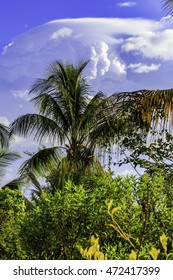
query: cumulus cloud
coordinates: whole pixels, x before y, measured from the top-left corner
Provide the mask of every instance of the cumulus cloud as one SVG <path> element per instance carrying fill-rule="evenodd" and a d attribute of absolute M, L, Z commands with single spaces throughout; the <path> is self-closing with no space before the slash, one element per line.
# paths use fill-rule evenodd
<path fill-rule="evenodd" d="M 126 7 L 124 8 L 128 7 L 132 7 L 136 5 L 138 3 L 134 2 L 128 1 L 130 2 L 119 2 L 118 1 L 117 6 L 122 8 Z"/>
<path fill-rule="evenodd" d="M 90 61 L 91 59 L 90 70 L 91 74 L 89 77 L 89 79 L 95 79 L 97 75 L 104 76 L 105 73 L 109 71 L 111 63 L 108 53 L 109 49 L 109 46 L 104 41 L 100 41 L 90 47 L 90 54 L 91 52 Z"/>
<path fill-rule="evenodd" d="M 122 76 L 126 75 L 126 64 L 121 61 L 120 60 L 118 57 L 115 57 L 112 61 L 112 69 L 114 73 L 119 73 L 119 75 L 124 75 Z"/>
<path fill-rule="evenodd" d="M 161 64 L 156 64 L 152 63 L 149 65 L 141 63 L 137 63 L 135 64 L 131 64 L 126 68 L 130 68 L 133 72 L 138 73 L 149 73 L 149 72 L 158 70 L 160 68 Z"/>
<path fill-rule="evenodd" d="M 124 44 L 122 44 L 122 51 L 129 52 L 133 52 L 133 53 L 138 55 L 142 55 L 147 58 L 152 58 L 164 60 L 173 60 L 173 47 L 172 49 L 173 43 L 173 31 L 172 29 L 168 29 L 166 30 L 160 31 L 142 32 L 140 36 L 131 37 L 125 40 Z"/>

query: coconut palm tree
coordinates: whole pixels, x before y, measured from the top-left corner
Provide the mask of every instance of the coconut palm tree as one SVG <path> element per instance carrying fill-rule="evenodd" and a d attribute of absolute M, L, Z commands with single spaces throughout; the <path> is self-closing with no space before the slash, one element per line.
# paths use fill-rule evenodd
<path fill-rule="evenodd" d="M 162 1 L 163 3 L 163 9 L 166 14 L 167 15 L 171 15 L 172 17 L 173 13 L 173 0 L 164 0 Z"/>
<path fill-rule="evenodd" d="M 98 164 L 97 156 L 107 148 L 114 144 L 125 135 L 129 135 L 135 130 L 142 129 L 143 133 L 147 133 L 150 127 L 151 123 L 156 122 L 162 117 L 164 111 L 165 117 L 172 111 L 173 90 L 157 91 L 142 90 L 140 91 L 116 93 L 109 97 L 99 91 L 95 96 L 91 96 L 91 90 L 85 79 L 82 75 L 83 70 L 87 66 L 88 60 L 75 67 L 71 64 L 65 64 L 56 61 L 50 65 L 48 76 L 44 79 L 37 79 L 30 92 L 37 95 L 31 100 L 39 110 L 39 114 L 28 114 L 20 116 L 11 124 L 11 132 L 27 137 L 31 135 L 39 143 L 46 141 L 49 145 L 43 147 L 36 153 L 32 155 L 22 166 L 20 170 L 21 174 L 28 172 L 28 171 L 36 175 L 44 175 L 53 168 L 61 178 L 65 178 L 61 182 L 66 179 L 67 175 L 78 181 L 78 175 L 87 173 L 93 168 L 94 164 Z"/>
<path fill-rule="evenodd" d="M 117 105 L 116 109 L 112 106 L 113 100 L 101 92 L 97 93 L 94 97 L 90 96 L 91 91 L 89 86 L 81 73 L 89 62 L 87 60 L 76 67 L 70 64 L 64 65 L 56 60 L 54 63 L 50 65 L 48 77 L 45 79 L 38 79 L 32 87 L 31 92 L 37 95 L 31 100 L 39 110 L 39 114 L 28 114 L 18 117 L 11 125 L 11 132 L 27 137 L 31 135 L 39 142 L 47 141 L 49 145 L 41 149 L 35 154 L 30 157 L 23 165 L 21 169 L 22 173 L 27 170 L 36 174 L 44 173 L 52 164 L 56 163 L 57 167 L 64 170 L 66 169 L 76 175 L 78 171 L 85 172 L 96 160 L 95 153 L 102 149 L 106 142 L 111 141 L 111 137 L 115 135 L 114 131 L 117 124 L 115 120 L 118 115 L 118 99 L 123 99 L 123 95 L 117 95 Z"/>

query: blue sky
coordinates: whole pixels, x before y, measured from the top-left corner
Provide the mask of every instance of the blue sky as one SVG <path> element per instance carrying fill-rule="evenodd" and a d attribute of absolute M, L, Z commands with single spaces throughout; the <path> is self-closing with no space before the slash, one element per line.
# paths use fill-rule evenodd
<path fill-rule="evenodd" d="M 0 31 L 0 121 L 8 125 L 12 121 L 18 116 L 35 110 L 29 102 L 28 92 L 35 79 L 44 76 L 48 63 L 56 59 L 73 62 L 74 63 L 82 58 L 91 60 L 86 70 L 85 75 L 92 87 L 94 92 L 101 90 L 108 94 L 120 91 L 128 91 L 146 88 L 172 88 L 173 60 L 173 32 L 171 20 L 164 18 L 161 1 L 157 0 L 136 0 L 132 1 L 100 0 L 89 0 L 85 1 L 77 0 L 29 0 L 1 0 Z M 23 139 L 16 136 L 16 141 L 12 148 L 19 151 L 32 149 L 34 145 L 31 139 Z M 16 166 L 11 166 L 6 179 L 12 179 L 15 175 Z"/>

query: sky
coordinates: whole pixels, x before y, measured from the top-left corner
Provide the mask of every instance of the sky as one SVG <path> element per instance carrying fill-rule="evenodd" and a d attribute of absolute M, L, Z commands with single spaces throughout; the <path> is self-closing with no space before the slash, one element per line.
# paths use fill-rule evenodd
<path fill-rule="evenodd" d="M 160 89 L 173 87 L 172 75 L 173 71 L 173 38 L 172 19 L 166 18 L 162 8 L 161 0 L 136 0 L 132 1 L 104 0 L 87 1 L 75 0 L 24 0 L 0 0 L 0 121 L 7 125 L 20 115 L 36 111 L 29 101 L 30 97 L 28 93 L 36 78 L 45 78 L 47 66 L 54 60 L 76 63 L 82 59 L 91 59 L 85 71 L 85 76 L 92 88 L 93 94 L 100 90 L 104 91 L 108 95 L 117 92 L 144 89 Z M 25 139 L 17 136 L 11 149 L 20 151 L 23 157 L 23 151 L 32 149 L 35 145 L 31 139 Z M 16 175 L 16 169 L 20 162 L 9 167 L 5 180 L 12 180 Z"/>

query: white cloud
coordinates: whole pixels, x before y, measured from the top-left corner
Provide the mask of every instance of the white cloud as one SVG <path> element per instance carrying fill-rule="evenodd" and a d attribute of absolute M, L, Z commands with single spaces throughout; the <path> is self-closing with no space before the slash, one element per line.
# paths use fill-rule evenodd
<path fill-rule="evenodd" d="M 91 56 L 90 57 L 91 62 L 90 66 L 90 70 L 91 74 L 89 78 L 91 79 L 95 79 L 97 75 L 104 76 L 105 73 L 108 72 L 111 64 L 111 62 L 108 56 L 108 54 L 109 46 L 104 41 L 100 41 L 90 47 Z"/>
<path fill-rule="evenodd" d="M 7 117 L 3 116 L 0 116 L 0 123 L 6 126 L 9 126 L 10 123 Z"/>
<path fill-rule="evenodd" d="M 126 64 L 121 61 L 120 60 L 118 57 L 115 57 L 112 61 L 112 69 L 114 73 L 119 73 L 119 75 L 124 75 L 122 76 L 126 75 Z"/>
<path fill-rule="evenodd" d="M 124 44 L 122 46 L 122 51 L 129 52 L 131 52 L 138 55 L 142 55 L 147 58 L 152 58 L 164 60 L 173 60 L 173 30 L 171 29 L 166 29 L 168 30 L 158 31 L 142 32 L 140 36 L 131 37 L 125 40 Z"/>
<path fill-rule="evenodd" d="M 81 19 L 74 19 L 56 20 L 27 31 L 14 39 L 12 44 L 6 54 L 0 56 L 0 79 L 11 88 L 22 89 L 13 91 L 13 97 L 20 98 L 27 101 L 31 98 L 27 93 L 33 83 L 35 78 L 44 77 L 44 73 L 48 64 L 55 59 L 67 62 L 75 63 L 83 59 L 90 59 L 90 62 L 85 71 L 85 76 L 89 79 L 94 91 L 105 89 L 109 93 L 122 90 L 136 90 L 145 83 L 146 87 L 152 85 L 153 88 L 157 82 L 157 89 L 161 83 L 164 88 L 163 80 L 164 74 L 161 74 L 162 79 L 155 79 L 153 75 L 157 72 L 164 71 L 171 71 L 166 67 L 160 67 L 162 64 L 173 61 L 173 31 L 167 26 L 168 24 L 165 18 L 158 21 L 136 18 L 112 18 L 107 19 L 103 18 L 85 18 Z M 150 78 L 143 80 L 135 77 L 136 73 L 150 72 Z M 142 61 L 143 65 L 128 68 L 129 65 L 139 63 L 135 61 Z M 169 73 L 166 73 L 166 80 L 170 85 Z M 129 77 L 126 73 L 128 69 L 132 70 Z M 169 87 L 166 83 L 165 87 Z"/>
<path fill-rule="evenodd" d="M 126 68 L 130 68 L 133 72 L 138 73 L 149 73 L 149 72 L 158 70 L 160 68 L 161 64 L 156 64 L 152 63 L 149 65 L 141 63 L 134 63 L 136 64 L 131 64 Z"/>
<path fill-rule="evenodd" d="M 72 35 L 73 31 L 72 29 L 68 28 L 64 28 L 66 27 L 62 28 L 52 33 L 51 38 L 51 39 L 56 40 L 60 39 L 58 38 L 68 37 Z"/>
<path fill-rule="evenodd" d="M 132 7 L 136 5 L 138 3 L 134 2 L 128 1 L 130 2 L 119 2 L 118 1 L 117 6 L 122 8 L 127 7 Z"/>
<path fill-rule="evenodd" d="M 26 101 L 29 101 L 31 99 L 28 93 L 30 91 L 26 90 L 21 91 L 23 90 L 15 90 L 17 91 L 13 91 L 11 92 L 14 97 L 16 98 L 20 98 Z"/>
<path fill-rule="evenodd" d="M 88 77 L 88 79 L 90 79 L 91 80 L 96 78 L 97 76 L 97 66 L 99 59 L 99 57 L 96 51 L 94 46 L 91 46 L 90 49 L 90 73 Z"/>
<path fill-rule="evenodd" d="M 105 73 L 108 72 L 109 68 L 111 64 L 111 63 L 108 57 L 109 46 L 103 41 L 101 41 L 96 44 L 96 50 L 99 56 L 99 67 L 98 65 L 99 72 L 101 76 L 104 76 Z"/>

